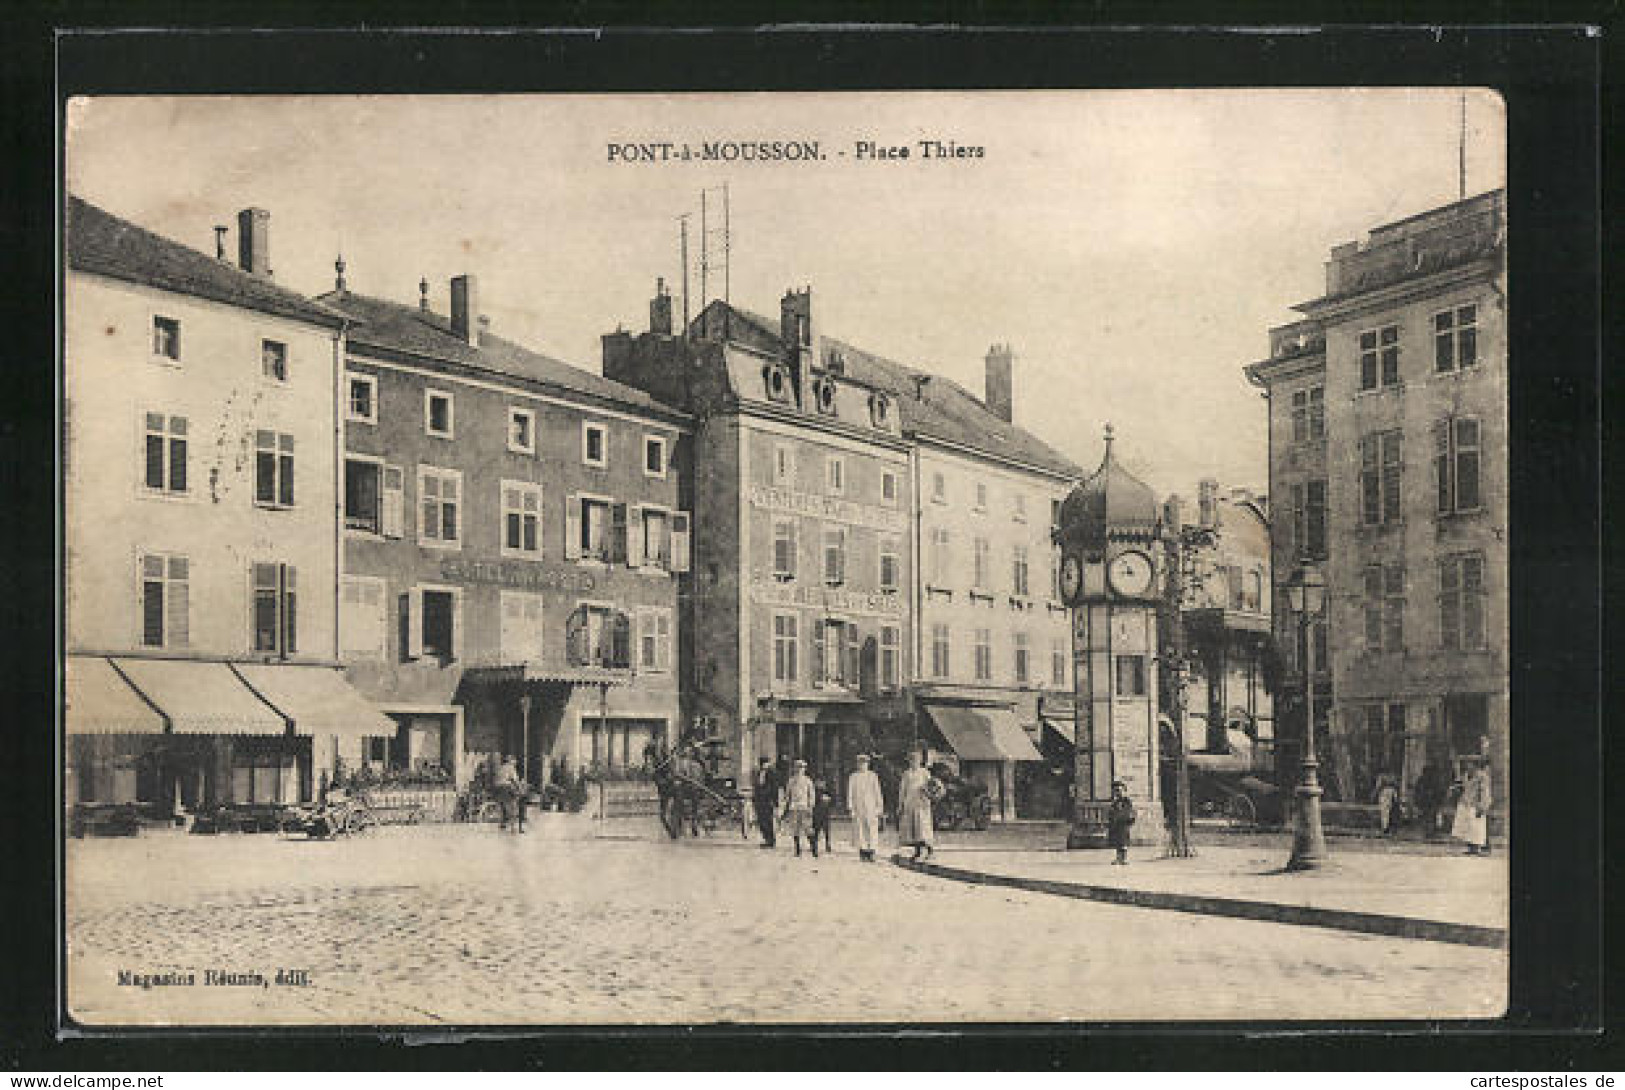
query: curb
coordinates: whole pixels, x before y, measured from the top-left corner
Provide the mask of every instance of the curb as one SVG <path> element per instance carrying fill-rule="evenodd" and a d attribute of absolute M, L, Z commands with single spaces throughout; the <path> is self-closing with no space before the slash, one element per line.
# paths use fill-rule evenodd
<path fill-rule="evenodd" d="M 1305 926 L 1504 950 L 1508 936 L 1504 929 L 1402 916 L 1200 895 L 1149 891 L 999 875 L 919 862 L 895 854 L 890 861 L 900 868 L 971 884 L 1010 888 L 1132 907 L 1151 908 Z"/>

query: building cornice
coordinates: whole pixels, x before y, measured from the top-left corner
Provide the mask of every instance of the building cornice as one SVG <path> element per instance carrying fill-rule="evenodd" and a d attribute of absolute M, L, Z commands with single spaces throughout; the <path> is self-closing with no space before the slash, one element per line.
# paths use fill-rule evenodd
<path fill-rule="evenodd" d="M 1310 377 L 1325 372 L 1325 353 L 1309 353 L 1278 359 L 1261 360 L 1244 366 L 1243 371 L 1249 382 L 1256 387 L 1267 387 L 1274 383 L 1295 378 Z"/>
<path fill-rule="evenodd" d="M 1424 298 L 1475 280 L 1492 281 L 1499 271 L 1502 255 L 1498 253 L 1418 278 L 1404 280 L 1367 291 L 1340 297 L 1324 297 L 1295 305 L 1292 309 L 1328 324 L 1348 320 L 1370 312 L 1385 309 Z"/>
<path fill-rule="evenodd" d="M 1077 474 L 1067 474 L 1013 457 L 1001 455 L 954 442 L 926 432 L 914 431 L 911 436 L 922 447 L 936 447 L 958 455 L 988 462 L 1030 473 L 1045 476 L 1064 484 L 1076 483 L 1085 476 L 1081 471 Z"/>

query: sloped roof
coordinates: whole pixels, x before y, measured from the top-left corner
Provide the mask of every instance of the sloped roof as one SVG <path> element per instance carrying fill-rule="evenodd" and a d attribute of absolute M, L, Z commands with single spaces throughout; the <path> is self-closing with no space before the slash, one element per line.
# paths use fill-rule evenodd
<path fill-rule="evenodd" d="M 335 327 L 342 324 L 341 316 L 297 293 L 249 273 L 232 264 L 163 237 L 113 215 L 71 194 L 67 202 L 65 251 L 69 268 L 285 317 Z"/>
<path fill-rule="evenodd" d="M 1035 436 L 988 411 L 984 403 L 951 379 L 904 365 L 827 335 L 824 342 L 840 351 L 845 361 L 845 375 L 854 380 L 890 394 L 900 407 L 905 434 L 937 439 L 997 457 L 1012 459 L 1066 477 L 1082 477 L 1080 467 Z M 732 306 L 738 324 L 730 324 L 730 337 L 764 351 L 779 351 L 778 325 L 759 315 Z"/>
<path fill-rule="evenodd" d="M 642 410 L 653 410 L 666 417 L 681 414 L 640 390 L 530 350 L 487 331 L 481 332 L 477 348 L 453 332 L 449 317 L 411 306 L 345 291 L 326 293 L 318 301 L 354 319 L 358 323 L 349 329 L 349 344 L 457 363 L 472 368 L 541 384 L 568 393 L 578 394 Z"/>

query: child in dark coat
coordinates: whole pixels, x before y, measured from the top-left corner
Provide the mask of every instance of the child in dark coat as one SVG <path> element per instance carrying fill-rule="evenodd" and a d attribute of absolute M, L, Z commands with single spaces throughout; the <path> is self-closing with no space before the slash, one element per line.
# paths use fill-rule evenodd
<path fill-rule="evenodd" d="M 822 835 L 827 850 L 833 852 L 830 829 L 833 806 L 832 793 L 827 780 L 821 778 L 815 782 L 815 798 L 812 814 L 812 845 L 816 855 L 819 837 Z"/>
<path fill-rule="evenodd" d="M 1112 788 L 1113 795 L 1108 811 L 1108 842 L 1117 852 L 1112 865 L 1128 865 L 1127 852 L 1130 840 L 1130 830 L 1136 818 L 1135 808 L 1126 791 L 1126 785 L 1121 781 L 1114 781 Z"/>

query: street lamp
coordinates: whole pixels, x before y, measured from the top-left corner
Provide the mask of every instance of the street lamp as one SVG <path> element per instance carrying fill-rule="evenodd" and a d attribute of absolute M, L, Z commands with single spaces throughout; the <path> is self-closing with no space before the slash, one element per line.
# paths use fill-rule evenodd
<path fill-rule="evenodd" d="M 1295 791 L 1296 799 L 1293 846 L 1287 869 L 1292 871 L 1316 869 L 1324 863 L 1327 853 L 1321 819 L 1320 800 L 1323 792 L 1318 780 L 1318 763 L 1315 746 L 1314 679 L 1313 643 L 1309 631 L 1311 619 L 1319 616 L 1324 609 L 1326 584 L 1317 567 L 1305 564 L 1297 568 L 1285 586 L 1290 607 L 1298 616 L 1303 649 L 1306 727 L 1304 748 L 1300 765 L 1300 781 Z"/>

